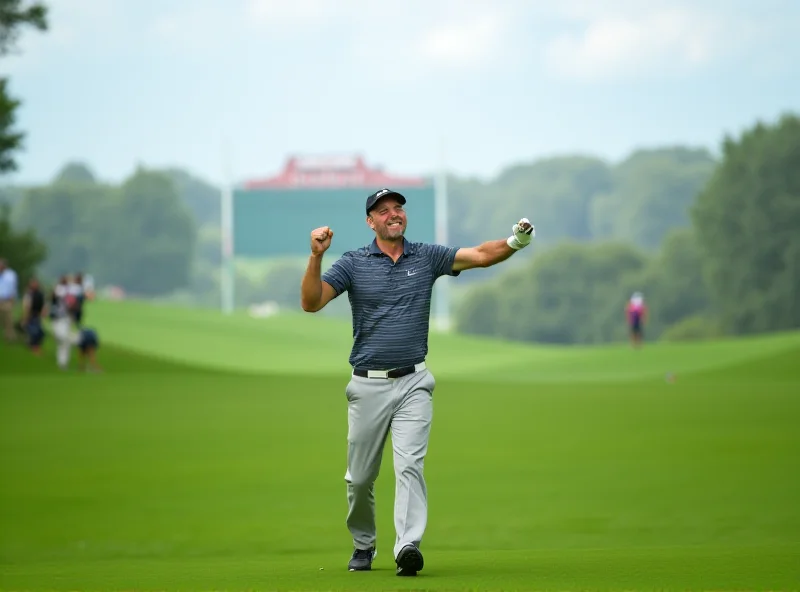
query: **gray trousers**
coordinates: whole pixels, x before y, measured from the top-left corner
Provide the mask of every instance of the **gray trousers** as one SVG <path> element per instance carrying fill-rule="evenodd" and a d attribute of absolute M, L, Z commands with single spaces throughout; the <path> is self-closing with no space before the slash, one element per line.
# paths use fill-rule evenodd
<path fill-rule="evenodd" d="M 396 482 L 394 516 L 396 534 L 394 557 L 407 544 L 420 545 L 427 522 L 427 492 L 423 472 L 424 460 L 427 450 L 433 411 L 432 396 L 436 381 L 428 369 L 395 379 L 352 377 L 346 388 L 348 403 L 348 440 L 346 482 L 349 509 L 346 522 L 356 548 L 365 549 L 375 546 L 377 534 L 376 530 L 374 484 L 379 472 L 386 438 L 390 432 L 393 448 L 393 460 Z"/>

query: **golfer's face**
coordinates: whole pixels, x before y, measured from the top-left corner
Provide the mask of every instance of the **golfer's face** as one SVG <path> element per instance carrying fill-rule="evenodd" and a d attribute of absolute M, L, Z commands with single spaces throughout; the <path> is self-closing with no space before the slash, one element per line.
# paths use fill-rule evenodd
<path fill-rule="evenodd" d="M 402 205 L 396 200 L 392 198 L 388 198 L 380 201 L 370 214 L 371 222 L 371 226 L 381 240 L 394 240 L 403 236 L 407 223 L 406 213 Z"/>

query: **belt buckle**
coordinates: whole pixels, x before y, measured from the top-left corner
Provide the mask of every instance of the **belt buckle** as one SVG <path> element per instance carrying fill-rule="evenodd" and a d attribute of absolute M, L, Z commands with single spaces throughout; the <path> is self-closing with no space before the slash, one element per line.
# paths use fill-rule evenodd
<path fill-rule="evenodd" d="M 388 370 L 367 370 L 366 372 L 367 378 L 376 379 L 389 379 L 389 373 L 400 368 L 393 368 Z M 412 373 L 418 372 L 427 368 L 426 363 L 424 360 L 423 362 L 414 365 Z"/>

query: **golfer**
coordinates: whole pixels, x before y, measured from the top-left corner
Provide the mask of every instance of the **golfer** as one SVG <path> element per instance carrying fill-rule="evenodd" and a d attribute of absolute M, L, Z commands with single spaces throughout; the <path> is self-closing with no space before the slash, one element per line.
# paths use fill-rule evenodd
<path fill-rule="evenodd" d="M 317 312 L 346 291 L 352 308 L 354 341 L 349 359 L 353 372 L 345 390 L 348 403 L 348 439 L 346 480 L 349 511 L 346 520 L 355 548 L 348 565 L 349 571 L 370 571 L 376 552 L 376 533 L 374 484 L 379 472 L 385 440 L 391 429 L 396 483 L 394 514 L 396 539 L 393 551 L 398 576 L 415 576 L 424 566 L 420 546 L 427 520 L 427 494 L 423 471 L 432 418 L 432 396 L 436 382 L 426 363 L 431 295 L 435 280 L 442 275 L 458 276 L 465 269 L 492 266 L 505 260 L 530 243 L 535 234 L 533 225 L 525 218 L 513 225 L 510 238 L 489 241 L 470 249 L 407 241 L 404 237 L 407 224 L 404 195 L 384 188 L 366 199 L 366 222 L 376 235 L 371 244 L 345 253 L 321 276 L 321 264 L 324 253 L 330 247 L 334 232 L 327 226 L 311 231 L 311 254 L 301 287 L 301 305 L 306 312 Z"/>
<path fill-rule="evenodd" d="M 641 292 L 635 292 L 626 305 L 625 312 L 629 328 L 629 332 L 631 343 L 634 348 L 640 348 L 642 344 L 644 324 L 647 317 L 648 310 Z"/>

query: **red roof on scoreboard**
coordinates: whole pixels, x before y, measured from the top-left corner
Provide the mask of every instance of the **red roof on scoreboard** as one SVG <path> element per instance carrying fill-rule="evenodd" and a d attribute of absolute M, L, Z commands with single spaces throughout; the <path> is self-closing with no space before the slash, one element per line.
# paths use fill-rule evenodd
<path fill-rule="evenodd" d="M 288 159 L 283 170 L 274 177 L 246 181 L 241 185 L 246 189 L 291 188 L 298 187 L 363 187 L 368 188 L 389 186 L 393 187 L 422 186 L 427 183 L 423 177 L 411 177 L 397 176 L 386 173 L 378 167 L 368 168 L 362 156 L 315 156 L 305 157 L 295 156 Z"/>

